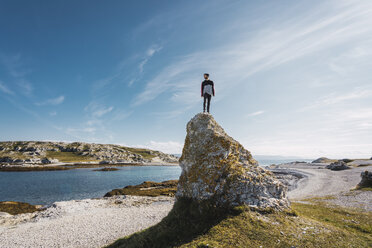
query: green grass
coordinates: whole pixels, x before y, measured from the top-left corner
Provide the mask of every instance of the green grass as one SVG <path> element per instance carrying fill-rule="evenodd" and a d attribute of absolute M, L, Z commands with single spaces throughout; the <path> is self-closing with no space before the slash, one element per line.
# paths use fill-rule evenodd
<path fill-rule="evenodd" d="M 155 155 L 150 154 L 150 150 L 141 148 L 135 148 L 125 147 L 124 149 L 129 151 L 133 153 L 141 155 L 144 159 L 151 159 L 157 156 Z"/>
<path fill-rule="evenodd" d="M 94 161 L 98 161 L 98 160 L 90 156 L 85 156 L 77 154 L 79 153 L 73 152 L 69 152 L 51 151 L 47 151 L 46 156 L 46 157 L 54 159 L 58 159 L 61 162 L 71 162 Z"/>
<path fill-rule="evenodd" d="M 372 191 L 372 187 L 357 187 L 355 190 L 369 191 Z"/>
<path fill-rule="evenodd" d="M 292 203 L 293 211 L 283 212 L 267 211 L 266 213 L 253 211 L 247 207 L 241 206 L 228 211 L 216 211 L 212 209 L 206 209 L 202 215 L 196 209 L 196 205 L 190 201 L 184 200 L 176 203 L 168 215 L 158 224 L 136 233 L 118 240 L 108 247 L 188 247 L 198 248 L 205 247 L 296 247 L 372 247 L 372 214 L 347 209 L 330 207 L 320 203 L 315 204 Z"/>

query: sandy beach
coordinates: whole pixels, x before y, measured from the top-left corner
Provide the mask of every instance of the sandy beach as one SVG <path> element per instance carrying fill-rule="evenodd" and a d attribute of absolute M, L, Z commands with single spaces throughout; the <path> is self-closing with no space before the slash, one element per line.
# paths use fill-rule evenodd
<path fill-rule="evenodd" d="M 156 197 L 128 196 L 78 200 L 56 202 L 43 211 L 34 213 L 14 215 L 14 216 L 4 213 L 0 214 L 0 244 L 4 247 L 102 247 L 113 242 L 117 239 L 146 228 L 157 223 L 168 214 L 174 203 L 174 198 L 163 196 Z M 299 201 L 311 197 L 319 197 L 333 195 L 328 201 L 345 207 L 357 207 L 366 211 L 372 211 L 372 191 L 350 191 L 360 182 L 360 172 L 367 170 L 371 167 L 356 167 L 348 170 L 336 171 L 325 169 L 325 164 L 280 164 L 271 170 L 280 171 L 285 175 L 290 174 L 286 179 L 289 185 L 288 198 L 292 201 Z"/>

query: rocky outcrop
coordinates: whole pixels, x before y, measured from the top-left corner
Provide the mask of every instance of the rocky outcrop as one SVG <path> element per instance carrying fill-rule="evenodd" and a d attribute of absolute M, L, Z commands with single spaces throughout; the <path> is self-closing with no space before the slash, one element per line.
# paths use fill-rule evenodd
<path fill-rule="evenodd" d="M 328 169 L 338 171 L 347 169 L 351 169 L 350 168 L 346 163 L 342 161 L 337 161 L 339 162 L 335 162 L 330 164 L 325 167 Z"/>
<path fill-rule="evenodd" d="M 322 157 L 317 159 L 313 161 L 311 162 L 313 163 L 330 163 L 337 162 L 337 160 L 331 159 L 324 157 Z"/>
<path fill-rule="evenodd" d="M 357 188 L 362 188 L 371 187 L 372 189 L 372 172 L 368 171 L 366 171 L 361 173 L 361 178 L 362 178 L 360 182 L 357 186 Z"/>
<path fill-rule="evenodd" d="M 225 133 L 223 129 L 214 119 L 210 114 L 200 113 L 191 119 L 187 125 L 187 133 L 180 162 L 182 172 L 177 186 L 176 199 L 187 198 L 199 202 L 208 202 L 212 203 L 216 206 L 227 207 L 231 207 L 244 204 L 252 207 L 263 208 L 271 208 L 280 209 L 289 207 L 289 202 L 286 197 L 286 187 L 269 171 L 263 168 L 259 167 L 257 161 L 253 159 L 251 153 L 247 150 L 238 142 Z"/>
<path fill-rule="evenodd" d="M 159 182 L 145 181 L 142 183 L 138 185 L 129 185 L 121 189 L 115 189 L 105 194 L 104 197 L 111 197 L 117 195 L 127 195 L 148 196 L 152 196 L 152 197 L 164 195 L 165 196 L 174 196 L 177 189 L 177 186 L 178 180 L 166 180 L 168 181 Z"/>
<path fill-rule="evenodd" d="M 0 142 L 0 164 L 46 164 L 59 162 L 70 162 L 68 161 L 82 162 L 91 161 L 97 163 L 101 161 L 106 164 L 125 163 L 149 163 L 153 162 L 160 163 L 175 163 L 179 161 L 175 156 L 147 149 L 126 147 L 118 145 L 108 144 L 96 144 L 80 142 L 67 143 L 63 142 L 49 142 L 27 141 L 18 141 L 16 142 Z"/>

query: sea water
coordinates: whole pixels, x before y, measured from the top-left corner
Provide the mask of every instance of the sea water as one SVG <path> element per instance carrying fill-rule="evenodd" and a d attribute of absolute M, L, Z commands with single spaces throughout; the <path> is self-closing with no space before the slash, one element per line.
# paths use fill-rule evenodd
<path fill-rule="evenodd" d="M 128 185 L 134 185 L 142 183 L 144 181 L 153 181 L 160 182 L 166 180 L 178 179 L 181 173 L 181 168 L 178 166 L 127 166 L 123 167 L 117 167 L 119 171 L 93 171 L 99 168 L 81 168 L 68 170 L 50 171 L 6 172 L 0 172 L 0 201 L 17 201 L 43 205 L 50 204 L 56 201 L 75 200 L 89 198 L 102 197 L 106 193 L 116 188 L 122 188 Z M 289 159 L 287 160 L 258 159 L 260 166 L 266 166 L 272 164 L 284 163 L 294 161 Z"/>
<path fill-rule="evenodd" d="M 178 179 L 182 169 L 178 166 L 126 166 L 124 167 L 117 167 L 119 171 L 93 171 L 98 168 L 81 168 L 68 170 L 52 171 L 7 172 L 0 172 L 0 201 L 17 201 L 26 202 L 32 204 L 40 204 L 44 205 L 59 201 L 83 199 L 88 198 L 103 197 L 104 194 L 116 188 L 123 188 L 123 186 L 140 184 L 144 181 L 153 181 L 160 182 L 166 180 Z"/>

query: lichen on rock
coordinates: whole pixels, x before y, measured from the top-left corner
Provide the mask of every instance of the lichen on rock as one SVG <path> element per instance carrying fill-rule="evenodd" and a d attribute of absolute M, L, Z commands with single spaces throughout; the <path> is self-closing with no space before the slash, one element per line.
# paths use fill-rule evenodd
<path fill-rule="evenodd" d="M 218 207 L 232 207 L 245 204 L 252 207 L 281 209 L 289 207 L 289 202 L 286 196 L 286 187 L 269 171 L 259 166 L 256 160 L 252 157 L 251 153 L 247 150 L 238 142 L 228 135 L 223 129 L 214 119 L 212 115 L 205 113 L 199 113 L 188 122 L 187 127 L 187 133 L 180 162 L 182 172 L 177 186 L 176 199 L 185 198 L 200 202 L 211 202 Z"/>

